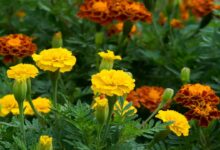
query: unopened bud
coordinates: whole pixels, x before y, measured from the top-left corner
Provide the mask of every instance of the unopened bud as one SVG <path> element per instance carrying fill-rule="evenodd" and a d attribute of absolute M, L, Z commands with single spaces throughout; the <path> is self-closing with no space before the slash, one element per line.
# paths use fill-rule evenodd
<path fill-rule="evenodd" d="M 15 98 L 17 101 L 19 105 L 23 103 L 23 102 L 26 98 L 27 90 L 27 85 L 26 80 L 22 81 L 14 81 L 13 89 L 13 93 Z"/>
<path fill-rule="evenodd" d="M 94 113 L 97 120 L 100 124 L 105 124 L 106 121 L 109 113 L 108 100 L 106 98 L 100 99 L 100 97 L 98 97 L 95 99 L 95 103 L 94 103 L 92 108 L 96 111 Z"/>
<path fill-rule="evenodd" d="M 52 39 L 52 47 L 54 48 L 58 48 L 63 46 L 62 33 L 60 32 L 56 32 L 58 33 L 55 33 Z"/>
<path fill-rule="evenodd" d="M 181 79 L 184 84 L 191 82 L 190 81 L 190 69 L 188 67 L 184 67 L 181 71 Z"/>
<path fill-rule="evenodd" d="M 168 101 L 172 99 L 174 92 L 174 90 L 170 88 L 166 88 L 163 93 L 162 98 L 162 105 L 165 105 Z"/>

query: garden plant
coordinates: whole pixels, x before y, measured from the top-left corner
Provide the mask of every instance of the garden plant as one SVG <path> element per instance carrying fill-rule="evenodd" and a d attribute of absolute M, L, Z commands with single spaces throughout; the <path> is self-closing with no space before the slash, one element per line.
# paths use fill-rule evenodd
<path fill-rule="evenodd" d="M 220 53 L 220 1 L 216 0 L 0 0 L 0 150 L 220 150 L 220 145 Z"/>

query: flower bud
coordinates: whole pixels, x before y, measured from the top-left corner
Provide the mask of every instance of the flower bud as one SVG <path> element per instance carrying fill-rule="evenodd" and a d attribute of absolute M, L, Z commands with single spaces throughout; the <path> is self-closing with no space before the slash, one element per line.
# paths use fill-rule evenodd
<path fill-rule="evenodd" d="M 95 100 L 95 102 L 92 107 L 95 111 L 94 113 L 97 120 L 100 124 L 105 124 L 106 121 L 109 113 L 108 100 L 106 98 L 100 99 L 100 97 L 97 97 Z"/>
<path fill-rule="evenodd" d="M 14 81 L 13 89 L 13 93 L 15 98 L 17 101 L 19 105 L 23 103 L 23 102 L 26 98 L 27 90 L 27 85 L 26 80 L 21 80 L 23 81 Z"/>
<path fill-rule="evenodd" d="M 163 93 L 162 98 L 162 104 L 161 102 L 162 106 L 162 107 L 170 100 L 172 99 L 174 92 L 174 90 L 170 88 L 166 88 Z"/>
<path fill-rule="evenodd" d="M 184 67 L 181 71 L 181 79 L 184 84 L 191 82 L 190 81 L 190 69 L 188 67 Z"/>
<path fill-rule="evenodd" d="M 46 135 L 44 135 L 40 136 L 40 137 L 38 145 L 37 150 L 53 150 L 52 139 L 53 138 Z"/>
<path fill-rule="evenodd" d="M 62 33 L 60 32 L 56 32 L 58 33 L 55 33 L 52 39 L 52 47 L 55 48 L 59 48 L 63 46 Z"/>
<path fill-rule="evenodd" d="M 111 70 L 112 69 L 114 64 L 114 60 L 108 60 L 102 59 L 100 64 L 99 69 L 100 71 L 106 69 L 107 70 Z"/>

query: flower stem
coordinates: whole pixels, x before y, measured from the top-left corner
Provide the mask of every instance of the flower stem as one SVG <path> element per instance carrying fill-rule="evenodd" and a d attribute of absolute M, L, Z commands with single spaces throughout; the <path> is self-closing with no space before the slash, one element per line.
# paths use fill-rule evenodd
<path fill-rule="evenodd" d="M 37 111 L 32 101 L 31 94 L 31 81 L 29 78 L 27 81 L 27 97 L 26 97 L 31 107 L 35 114 L 38 118 L 43 118 L 41 114 Z"/>
<path fill-rule="evenodd" d="M 109 131 L 111 118 L 113 113 L 114 107 L 115 102 L 116 104 L 117 99 L 114 95 L 113 97 L 108 98 L 109 112 L 108 117 L 106 123 L 106 129 L 104 135 L 105 138 L 106 136 Z"/>
<path fill-rule="evenodd" d="M 57 96 L 58 82 L 59 74 L 59 70 L 53 73 L 51 73 L 51 77 L 52 89 L 52 102 L 55 108 L 57 104 Z"/>
<path fill-rule="evenodd" d="M 20 126 L 21 134 L 21 138 L 25 146 L 26 144 L 26 139 L 24 125 L 24 115 L 23 102 L 19 104 L 19 110 L 20 114 L 19 112 Z"/>

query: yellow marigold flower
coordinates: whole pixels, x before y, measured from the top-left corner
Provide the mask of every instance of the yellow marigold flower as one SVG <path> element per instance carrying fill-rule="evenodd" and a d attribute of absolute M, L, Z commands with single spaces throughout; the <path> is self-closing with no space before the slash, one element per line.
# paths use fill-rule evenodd
<path fill-rule="evenodd" d="M 129 102 L 125 100 L 122 107 L 121 106 L 119 102 L 120 101 L 117 101 L 114 107 L 115 112 L 116 111 L 120 111 L 121 112 L 129 103 Z M 130 106 L 127 110 L 123 111 L 123 114 L 121 115 L 123 115 L 129 111 L 133 110 L 133 114 L 136 114 L 137 113 L 137 109 L 133 106 Z"/>
<path fill-rule="evenodd" d="M 43 113 L 48 113 L 50 112 L 51 104 L 50 100 L 46 98 L 39 97 L 33 100 L 32 101 L 35 108 L 38 112 Z M 24 114 L 27 115 L 34 115 L 34 112 L 31 107 L 29 103 L 25 103 L 27 104 L 24 104 L 25 109 Z"/>
<path fill-rule="evenodd" d="M 116 96 L 121 96 L 128 93 L 132 90 L 134 89 L 135 85 L 134 83 L 135 81 L 129 74 L 121 70 L 102 70 L 101 72 L 96 74 L 92 76 L 92 89 L 95 93 L 98 92 L 102 94 L 105 94 L 109 96 L 118 95 Z"/>
<path fill-rule="evenodd" d="M 173 122 L 172 124 L 168 126 L 169 129 L 174 132 L 177 136 L 182 136 L 180 135 L 187 136 L 188 136 L 189 132 L 190 126 L 185 116 L 173 110 L 165 110 L 167 111 L 160 110 L 156 116 L 156 118 L 158 118 L 162 120 L 164 122 L 174 121 Z"/>
<path fill-rule="evenodd" d="M 108 52 L 100 52 L 98 53 L 100 57 L 106 60 L 121 60 L 122 59 L 121 56 L 118 55 L 116 56 L 113 51 L 109 50 L 106 51 Z"/>
<path fill-rule="evenodd" d="M 36 77 L 38 73 L 38 69 L 33 65 L 29 64 L 19 64 L 11 67 L 10 68 L 7 72 L 7 76 L 10 78 L 15 79 L 17 81 L 23 81 L 30 78 L 34 78 Z"/>
<path fill-rule="evenodd" d="M 11 94 L 7 94 L 9 95 L 6 95 L 0 99 L 0 115 L 1 117 L 5 117 L 7 115 L 11 112 L 14 114 L 15 113 L 13 112 L 18 110 L 18 104 L 13 95 Z"/>
<path fill-rule="evenodd" d="M 52 137 L 45 135 L 41 135 L 43 136 L 40 136 L 38 147 L 39 150 L 52 150 L 53 149 L 52 142 Z"/>
<path fill-rule="evenodd" d="M 43 70 L 48 71 L 54 72 L 58 70 L 59 71 L 63 73 L 64 72 L 70 71 L 75 64 L 76 63 L 76 59 L 75 56 L 72 55 L 71 51 L 70 51 L 65 48 L 52 48 L 50 49 L 49 49 L 41 51 L 39 55 L 35 54 L 32 56 L 34 61 L 35 61 L 38 67 Z"/>
<path fill-rule="evenodd" d="M 31 56 L 37 49 L 37 48 L 36 44 L 32 43 L 32 38 L 28 36 L 21 34 L 11 34 L 7 36 L 0 37 L 0 55 L 7 56 L 13 56 L 21 58 L 28 56 Z"/>

